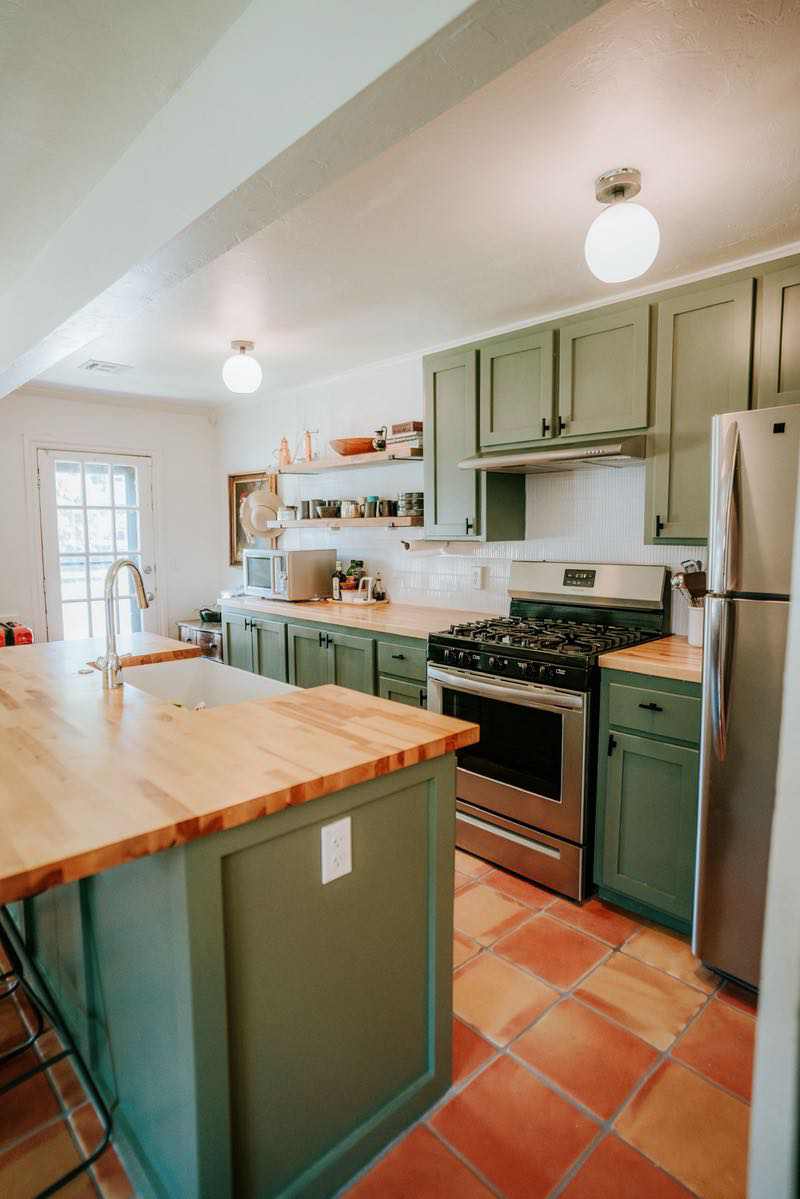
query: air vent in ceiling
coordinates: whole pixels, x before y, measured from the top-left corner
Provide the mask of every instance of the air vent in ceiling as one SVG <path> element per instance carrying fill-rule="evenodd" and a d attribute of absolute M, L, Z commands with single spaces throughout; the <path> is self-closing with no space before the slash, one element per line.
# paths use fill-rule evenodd
<path fill-rule="evenodd" d="M 118 374 L 133 369 L 131 365 L 125 364 L 121 364 L 108 361 L 93 359 L 89 359 L 80 365 L 80 369 L 93 373 L 104 374 Z"/>

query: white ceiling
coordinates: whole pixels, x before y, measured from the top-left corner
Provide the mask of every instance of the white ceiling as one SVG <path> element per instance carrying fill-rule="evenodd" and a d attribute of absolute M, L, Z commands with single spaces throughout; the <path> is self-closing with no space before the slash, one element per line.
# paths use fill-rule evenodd
<path fill-rule="evenodd" d="M 642 201 L 655 213 L 662 231 L 661 251 L 654 267 L 632 290 L 800 240 L 800 5 L 790 0 L 613 0 L 606 6 L 437 119 L 172 289 L 145 314 L 59 363 L 41 378 L 53 384 L 97 388 L 99 381 L 76 368 L 90 356 L 131 364 L 134 369 L 102 382 L 104 389 L 212 404 L 235 401 L 221 384 L 220 367 L 231 337 L 254 338 L 266 378 L 262 393 L 471 336 L 529 318 L 610 297 L 611 290 L 591 277 L 582 257 L 584 232 L 597 211 L 592 180 L 602 171 L 620 164 L 643 170 Z"/>
<path fill-rule="evenodd" d="M 0 292 L 4 291 L 137 134 L 180 85 L 229 24 L 243 11 L 246 0 L 92 0 L 0 0 L 0 160 L 4 177 L 0 208 Z"/>

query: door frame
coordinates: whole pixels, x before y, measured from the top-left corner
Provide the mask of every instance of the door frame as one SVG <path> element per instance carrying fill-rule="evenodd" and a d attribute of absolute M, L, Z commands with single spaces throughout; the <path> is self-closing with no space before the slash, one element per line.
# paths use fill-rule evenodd
<path fill-rule="evenodd" d="M 164 521 L 162 467 L 159 452 L 143 446 L 115 445 L 71 441 L 65 438 L 47 438 L 23 433 L 23 450 L 27 496 L 31 574 L 31 609 L 35 641 L 47 641 L 47 625 L 44 564 L 45 556 L 42 510 L 38 471 L 38 454 L 39 450 L 72 453 L 148 457 L 151 462 L 151 483 L 153 507 L 153 528 L 154 564 L 158 581 L 159 607 L 158 633 L 167 636 L 169 599 L 166 573 L 162 570 L 163 548 L 167 541 Z"/>

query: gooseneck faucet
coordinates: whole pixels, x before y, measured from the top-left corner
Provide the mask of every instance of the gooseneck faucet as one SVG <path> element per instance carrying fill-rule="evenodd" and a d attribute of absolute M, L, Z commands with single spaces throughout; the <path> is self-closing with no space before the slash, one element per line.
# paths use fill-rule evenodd
<path fill-rule="evenodd" d="M 128 567 L 132 573 L 138 605 L 140 609 L 147 609 L 149 605 L 142 576 L 137 565 L 131 559 L 119 559 L 110 566 L 105 579 L 104 594 L 106 625 L 106 656 L 98 663 L 102 669 L 104 688 L 110 689 L 122 686 L 122 673 L 120 657 L 117 652 L 116 631 L 116 616 L 114 602 L 114 586 L 118 575 L 123 567 Z"/>

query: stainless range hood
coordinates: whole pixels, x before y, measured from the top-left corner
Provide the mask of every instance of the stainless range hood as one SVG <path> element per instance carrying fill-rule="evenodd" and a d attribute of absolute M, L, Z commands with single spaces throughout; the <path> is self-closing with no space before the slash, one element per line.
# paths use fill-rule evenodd
<path fill-rule="evenodd" d="M 597 443 L 593 445 L 546 450 L 535 450 L 493 455 L 481 455 L 465 459 L 458 463 L 459 469 L 475 469 L 492 472 L 524 474 L 543 473 L 572 470 L 596 466 L 620 467 L 634 461 L 644 459 L 646 454 L 646 436 L 639 435 L 615 441 Z"/>

